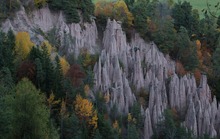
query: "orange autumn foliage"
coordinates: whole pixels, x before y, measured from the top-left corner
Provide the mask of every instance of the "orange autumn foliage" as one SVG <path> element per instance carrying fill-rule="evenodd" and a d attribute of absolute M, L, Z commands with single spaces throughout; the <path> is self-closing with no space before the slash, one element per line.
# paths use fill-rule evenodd
<path fill-rule="evenodd" d="M 182 76 L 186 74 L 187 73 L 185 69 L 184 68 L 184 67 L 180 61 L 176 61 L 176 72 L 177 74 Z"/>
<path fill-rule="evenodd" d="M 112 12 L 114 5 L 112 2 L 102 1 L 101 0 L 99 1 L 95 4 L 95 16 L 97 16 L 103 14 L 108 17 L 111 17 L 112 16 Z"/>
<path fill-rule="evenodd" d="M 200 40 L 196 40 L 196 43 L 197 55 L 199 61 L 199 65 L 202 65 L 203 59 L 203 57 L 201 49 L 201 44 Z"/>
<path fill-rule="evenodd" d="M 16 75 L 19 80 L 21 80 L 23 78 L 28 78 L 30 80 L 34 82 L 36 73 L 36 67 L 34 63 L 30 61 L 23 61 L 20 65 L 17 70 L 17 75 Z"/>
<path fill-rule="evenodd" d="M 147 21 L 147 23 L 149 31 L 151 32 L 155 32 L 157 30 L 157 26 L 156 25 L 154 22 L 155 21 L 152 21 L 148 16 Z"/>
<path fill-rule="evenodd" d="M 74 86 L 78 86 L 82 84 L 83 81 L 82 80 L 85 76 L 85 74 L 82 70 L 81 72 L 80 66 L 75 64 L 76 65 L 72 65 L 69 69 L 66 75 L 66 76 L 70 78 L 71 81 Z"/>
<path fill-rule="evenodd" d="M 200 82 L 200 80 L 202 75 L 200 70 L 198 69 L 197 68 L 194 72 L 194 76 L 196 80 L 197 86 Z"/>

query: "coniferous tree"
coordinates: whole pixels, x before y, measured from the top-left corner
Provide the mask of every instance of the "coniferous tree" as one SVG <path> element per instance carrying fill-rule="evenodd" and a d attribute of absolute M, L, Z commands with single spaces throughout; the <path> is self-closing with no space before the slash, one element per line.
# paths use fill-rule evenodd
<path fill-rule="evenodd" d="M 51 61 L 50 56 L 46 47 L 43 47 L 43 51 L 40 50 L 40 49 L 33 47 L 29 55 L 29 59 L 35 63 L 36 67 L 36 79 L 35 83 L 37 87 L 38 87 L 44 92 L 48 95 L 46 96 L 49 97 L 49 94 L 53 91 L 55 82 L 54 79 L 55 74 L 54 67 L 53 63 Z"/>
<path fill-rule="evenodd" d="M 1 106 L 0 113 L 0 138 L 2 139 L 6 138 L 4 139 L 8 139 L 11 137 L 9 136 L 12 130 L 12 117 L 13 115 L 12 111 L 9 106 L 6 102 L 6 98 L 5 96 L 0 96 L 0 108 Z M 2 95 L 2 94 L 4 90 L 1 89 L 0 94 Z M 7 94 L 8 92 L 10 90 L 7 90 Z"/>
<path fill-rule="evenodd" d="M 36 87 L 41 88 L 43 85 L 45 78 L 45 72 L 43 70 L 42 64 L 40 58 L 36 58 L 34 62 L 36 66 L 36 77 L 35 81 Z"/>
<path fill-rule="evenodd" d="M 47 94 L 47 98 L 52 90 L 53 92 L 54 76 L 54 67 L 50 59 L 50 57 L 48 53 L 48 51 L 44 46 L 43 51 L 42 64 L 43 70 L 45 73 L 45 78 L 44 83 L 42 87 L 42 91 L 45 91 Z"/>
<path fill-rule="evenodd" d="M 7 49 L 6 47 L 6 53 L 5 51 L 6 57 L 5 56 L 7 63 L 6 67 L 7 67 L 12 71 L 10 72 L 14 73 L 15 67 L 14 61 L 15 59 L 14 53 L 13 50 L 14 52 L 15 42 L 15 36 L 12 30 L 10 29 L 7 34 L 7 38 L 6 45 Z"/>
<path fill-rule="evenodd" d="M 185 68 L 185 69 L 190 71 L 195 69 L 198 65 L 199 63 L 196 50 L 196 47 L 193 46 L 188 35 L 188 33 L 186 29 L 187 28 L 181 27 L 177 37 L 177 49 L 178 49 L 176 53 L 176 58 L 181 61 Z"/>
<path fill-rule="evenodd" d="M 82 129 L 80 128 L 80 124 L 79 120 L 75 114 L 73 113 L 72 112 L 71 116 L 64 118 L 63 125 L 63 134 L 60 136 L 63 136 L 64 139 L 73 139 L 78 138 L 76 139 L 80 138 L 80 136 L 82 133 Z"/>
<path fill-rule="evenodd" d="M 7 95 L 9 91 L 14 87 L 15 83 L 12 76 L 11 71 L 8 69 L 10 68 L 4 67 L 0 70 L 0 91 L 1 89 L 0 93 L 0 97 L 2 97 L 6 95 L 6 93 Z"/>
<path fill-rule="evenodd" d="M 48 4 L 50 9 L 55 10 L 62 10 L 63 9 L 62 5 L 63 7 L 63 1 L 65 0 L 48 0 Z"/>
<path fill-rule="evenodd" d="M 56 66 L 54 70 L 54 83 L 53 90 L 55 94 L 56 97 L 61 98 L 65 96 L 65 94 L 63 92 L 62 86 L 63 78 L 62 69 L 59 58 L 57 55 L 55 59 L 56 65 Z"/>
<path fill-rule="evenodd" d="M 205 14 L 204 16 L 206 16 L 201 20 L 200 21 L 200 26 L 199 24 L 200 29 L 199 31 L 201 35 L 200 38 L 201 36 L 201 42 L 202 44 L 206 44 L 205 46 L 209 47 L 209 50 L 210 48 L 212 52 L 214 52 L 216 48 L 216 42 L 218 41 L 219 33 L 217 29 L 216 30 L 217 26 L 215 18 L 209 15 Z"/>
<path fill-rule="evenodd" d="M 102 137 L 105 137 L 105 139 L 116 139 L 119 137 L 114 133 L 114 129 L 112 128 L 109 120 L 105 120 L 103 116 L 104 115 L 99 114 L 98 117 L 98 128 L 100 133 Z"/>
<path fill-rule="evenodd" d="M 0 32 L 0 69 L 4 67 L 8 67 L 13 74 L 15 70 L 14 59 L 14 55 L 13 51 L 15 46 L 15 37 L 12 31 L 10 29 L 8 33 L 6 34 L 8 35 L 4 34 L 6 33 Z"/>
<path fill-rule="evenodd" d="M 172 21 L 171 21 L 167 19 L 162 21 L 158 24 L 160 24 L 157 30 L 152 34 L 154 41 L 157 45 L 160 50 L 164 53 L 168 53 L 172 52 L 172 51 L 174 47 L 174 45 L 176 41 L 176 33 L 174 29 L 173 30 L 174 25 L 173 25 Z"/>
<path fill-rule="evenodd" d="M 95 131 L 95 134 L 93 139 L 102 139 L 103 138 L 100 133 L 98 129 Z"/>
<path fill-rule="evenodd" d="M 0 69 L 6 65 L 7 64 L 7 60 L 6 62 L 5 57 L 8 57 L 5 55 L 5 51 L 7 51 L 5 47 L 6 47 L 6 46 L 5 42 L 7 38 L 6 37 L 5 33 L 1 32 L 0 33 Z"/>
<path fill-rule="evenodd" d="M 165 119 L 159 122 L 158 123 L 155 130 L 154 131 L 154 136 L 153 134 L 152 139 L 156 139 L 160 138 L 167 139 L 177 139 L 175 138 L 184 139 L 190 139 L 194 138 L 190 131 L 187 131 L 186 128 L 183 127 L 178 123 L 179 122 L 174 120 L 174 116 L 171 110 L 165 110 L 163 114 L 164 118 Z"/>
<path fill-rule="evenodd" d="M 219 37 L 218 44 L 215 51 L 213 55 L 213 61 L 214 75 L 220 77 L 220 39 Z"/>
<path fill-rule="evenodd" d="M 138 132 L 137 128 L 136 127 L 133 123 L 128 123 L 127 135 L 127 139 L 139 139 L 140 138 Z"/>
<path fill-rule="evenodd" d="M 36 47 L 33 47 L 30 52 L 29 54 L 29 58 L 28 56 L 29 60 L 34 61 L 35 61 L 36 57 L 37 58 L 41 59 L 39 60 L 42 61 L 43 55 L 42 51 Z"/>
<path fill-rule="evenodd" d="M 65 2 L 63 3 L 65 7 L 64 11 L 64 15 L 65 13 L 67 23 L 78 23 L 80 22 L 80 18 L 77 10 L 78 4 L 76 0 L 65 0 L 67 1 L 63 1 Z"/>
<path fill-rule="evenodd" d="M 136 124 L 137 128 L 142 129 L 144 126 L 143 122 L 144 124 L 144 118 L 142 114 L 141 113 L 141 105 L 138 103 L 134 103 L 134 104 L 131 108 L 131 115 L 134 116 L 132 117 L 136 119 Z"/>
<path fill-rule="evenodd" d="M 198 28 L 198 19 L 195 14 L 193 15 L 191 3 L 190 5 L 190 2 L 183 1 L 185 2 L 179 2 L 175 4 L 172 10 L 172 16 L 174 19 L 174 23 L 176 31 L 177 30 L 179 30 L 181 26 L 185 27 L 188 31 L 189 35 L 191 35 L 193 33 L 197 32 Z M 196 22 L 197 24 L 195 24 Z"/>
<path fill-rule="evenodd" d="M 0 7 L 0 21 L 1 21 L 5 19 L 11 14 L 18 10 L 20 7 L 19 1 L 17 0 L 1 0 Z"/>
<path fill-rule="evenodd" d="M 220 28 L 220 16 L 219 14 L 217 21 L 217 27 Z"/>
<path fill-rule="evenodd" d="M 134 5 L 134 6 L 131 11 L 132 11 L 132 13 L 134 17 L 134 26 L 136 29 L 145 40 L 149 40 L 151 39 L 151 35 L 149 31 L 148 25 L 146 23 L 147 19 L 148 19 L 154 16 L 155 12 L 155 5 L 156 7 L 155 3 L 149 1 L 149 0 L 146 0 L 142 1 L 137 1 Z"/>
<path fill-rule="evenodd" d="M 91 22 L 90 16 L 93 15 L 94 9 L 94 5 L 91 0 L 82 0 L 80 6 L 80 8 L 82 11 L 83 20 L 86 22 Z"/>

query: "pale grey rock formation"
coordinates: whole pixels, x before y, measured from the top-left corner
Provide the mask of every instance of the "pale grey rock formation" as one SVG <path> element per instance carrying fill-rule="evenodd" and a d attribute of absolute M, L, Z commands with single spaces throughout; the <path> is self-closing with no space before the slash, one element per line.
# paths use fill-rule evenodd
<path fill-rule="evenodd" d="M 77 57 L 79 54 L 81 49 L 86 49 L 89 53 L 94 54 L 99 51 L 96 42 L 98 36 L 97 29 L 96 25 L 94 21 L 90 24 L 86 23 L 82 24 L 82 23 L 77 24 L 71 23 L 73 24 L 66 24 L 65 19 L 62 12 L 52 13 L 47 6 L 41 9 L 35 10 L 31 13 L 27 13 L 24 8 L 25 7 L 21 7 L 21 10 L 17 11 L 13 19 L 8 19 L 3 23 L 2 24 L 2 28 L 4 32 L 6 32 L 11 28 L 15 33 L 23 31 L 25 31 L 29 33 L 31 37 L 31 40 L 37 45 L 41 45 L 41 43 L 45 40 L 44 35 L 45 34 L 53 29 L 57 30 L 56 31 L 56 38 L 60 40 L 60 50 L 64 50 L 65 48 L 65 54 L 72 53 Z M 41 32 L 45 33 L 43 34 L 39 33 Z"/>
<path fill-rule="evenodd" d="M 145 116 L 144 131 L 144 139 L 150 139 L 153 134 L 152 126 L 151 121 L 149 109 L 147 108 L 145 112 Z"/>
<path fill-rule="evenodd" d="M 196 84 L 195 77 L 189 74 L 180 77 L 175 73 L 176 69 L 175 62 L 170 59 L 168 55 L 165 56 L 161 53 L 153 42 L 147 43 L 136 34 L 135 34 L 130 43 L 126 43 L 126 37 L 119 24 L 115 21 L 108 20 L 106 29 L 104 33 L 103 44 L 103 49 L 99 60 L 94 69 L 96 81 L 96 88 L 97 90 L 101 89 L 103 93 L 107 92 L 111 92 L 111 100 L 110 107 L 114 104 L 118 104 L 118 109 L 126 113 L 128 112 L 128 108 L 133 104 L 136 99 L 134 94 L 140 89 L 143 88 L 149 92 L 149 102 L 148 107 L 145 111 L 144 139 L 149 139 L 152 134 L 152 128 L 155 128 L 157 123 L 161 120 L 163 120 L 163 111 L 167 108 L 175 109 L 179 115 L 184 119 L 183 125 L 189 130 L 191 130 L 195 136 L 201 136 L 206 133 L 212 137 L 219 135 L 220 119 L 220 110 L 219 105 L 217 108 L 217 102 L 215 97 L 212 99 L 206 76 L 202 75 L 201 81 L 198 88 Z M 131 91 L 131 86 L 135 87 L 135 92 Z"/>
<path fill-rule="evenodd" d="M 185 123 L 186 127 L 191 130 L 193 134 L 197 136 L 197 125 L 196 114 L 194 106 L 194 104 L 191 99 L 190 102 L 187 112 L 185 120 L 186 120 Z"/>
<path fill-rule="evenodd" d="M 127 66 L 127 65 L 126 61 L 121 61 L 124 56 L 124 60 L 126 60 L 125 54 L 121 53 L 121 51 L 127 52 L 126 51 L 127 44 L 126 41 L 126 37 L 122 31 L 121 27 L 116 21 L 112 21 L 108 20 L 108 24 L 107 25 L 106 30 L 104 33 L 103 44 L 104 48 L 101 53 L 98 63 L 97 62 L 94 68 L 94 70 L 95 76 L 94 74 L 95 82 L 95 90 L 99 90 L 104 93 L 109 92 L 110 96 L 110 100 L 109 105 L 111 109 L 114 105 L 118 106 L 118 112 L 123 113 L 128 113 L 129 109 L 137 99 L 135 97 L 131 90 L 128 79 L 126 76 L 126 72 L 124 70 Z M 120 62 L 124 65 L 122 66 L 121 64 L 120 66 Z"/>

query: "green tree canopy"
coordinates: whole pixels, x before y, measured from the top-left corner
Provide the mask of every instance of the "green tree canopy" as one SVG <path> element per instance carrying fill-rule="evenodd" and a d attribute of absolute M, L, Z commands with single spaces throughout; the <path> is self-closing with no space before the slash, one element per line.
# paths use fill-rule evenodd
<path fill-rule="evenodd" d="M 30 81 L 26 79 L 23 79 L 23 80 L 19 82 L 15 88 L 11 91 L 11 95 L 6 96 L 5 101 L 5 103 L 12 116 L 10 122 L 11 130 L 7 133 L 9 134 L 9 138 L 13 139 L 23 139 L 25 138 L 30 139 L 48 138 L 51 136 L 51 132 L 55 133 L 57 131 L 52 131 L 52 129 L 49 120 L 49 111 L 45 104 L 45 98 L 40 91 L 38 91 Z"/>
<path fill-rule="evenodd" d="M 198 13 L 197 13 L 192 11 L 192 7 L 190 3 L 185 1 L 184 2 L 180 2 L 179 0 L 179 2 L 175 4 L 172 10 L 172 16 L 174 19 L 174 21 L 175 29 L 179 30 L 181 26 L 185 27 L 189 32 L 188 31 L 189 35 L 190 35 L 197 32 L 199 26 L 198 25 L 199 22 L 196 20 L 198 20 L 197 15 L 198 17 Z"/>

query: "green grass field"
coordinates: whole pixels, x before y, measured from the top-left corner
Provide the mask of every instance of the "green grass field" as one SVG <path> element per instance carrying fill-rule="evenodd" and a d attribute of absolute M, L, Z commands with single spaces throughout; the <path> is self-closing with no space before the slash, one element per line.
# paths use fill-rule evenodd
<path fill-rule="evenodd" d="M 190 2 L 193 7 L 193 9 L 198 9 L 199 12 L 201 17 L 203 17 L 202 9 L 207 9 L 207 1 L 211 4 L 211 8 L 214 9 L 214 5 L 218 3 L 216 2 L 219 2 L 219 0 L 181 0 L 182 1 L 186 1 Z M 101 1 L 99 0 L 92 0 L 95 4 L 97 1 Z M 104 0 L 107 1 L 117 1 L 115 0 Z M 218 12 L 218 15 L 220 15 L 220 9 Z M 179 0 L 175 0 L 173 1 L 178 2 Z M 160 0 L 162 1 L 164 0 Z"/>

